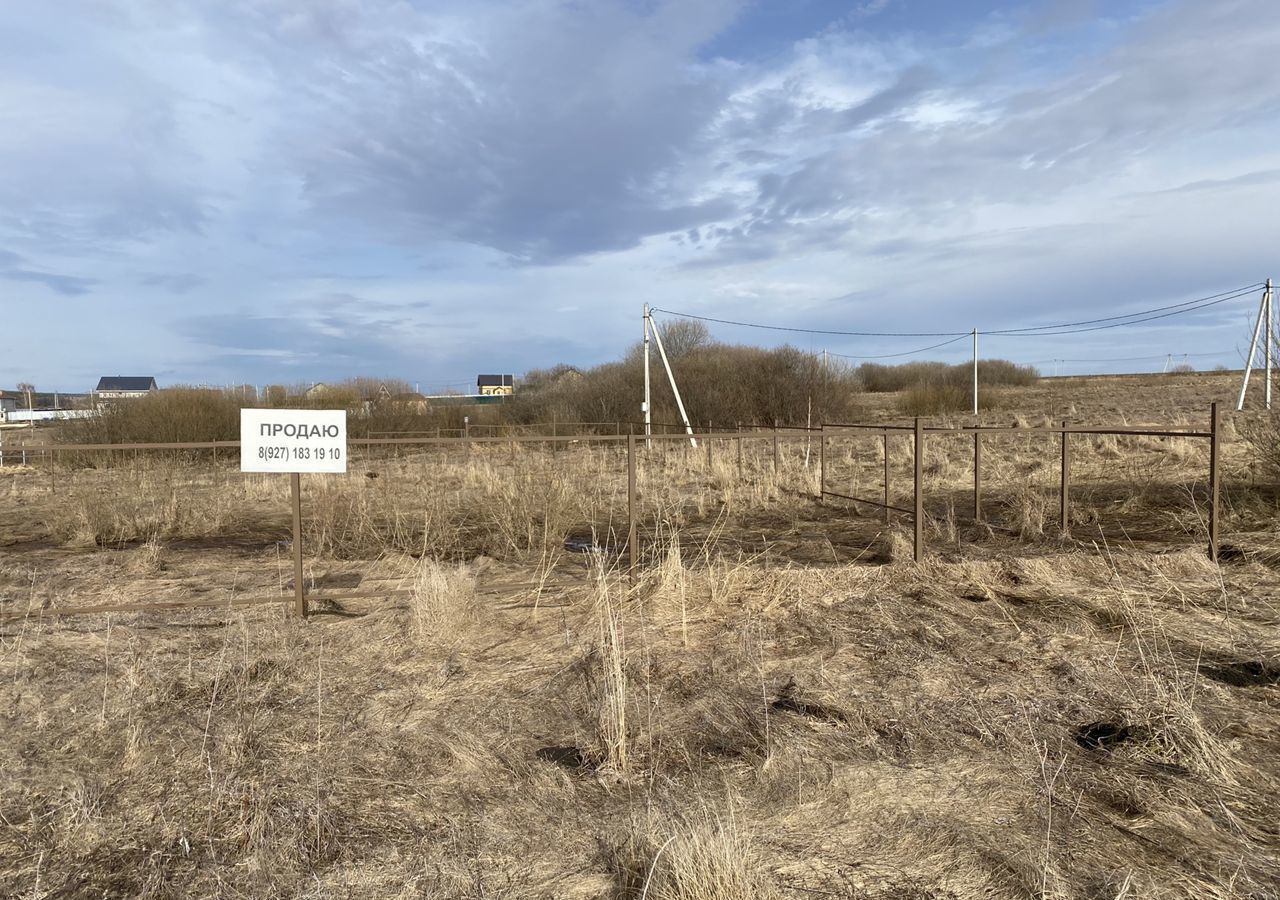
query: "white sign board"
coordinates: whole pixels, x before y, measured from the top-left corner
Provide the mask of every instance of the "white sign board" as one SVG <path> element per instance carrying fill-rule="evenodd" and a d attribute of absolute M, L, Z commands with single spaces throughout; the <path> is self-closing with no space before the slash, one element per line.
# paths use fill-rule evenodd
<path fill-rule="evenodd" d="M 240 454 L 242 472 L 291 473 L 346 473 L 347 467 L 346 410 L 241 409 Z"/>

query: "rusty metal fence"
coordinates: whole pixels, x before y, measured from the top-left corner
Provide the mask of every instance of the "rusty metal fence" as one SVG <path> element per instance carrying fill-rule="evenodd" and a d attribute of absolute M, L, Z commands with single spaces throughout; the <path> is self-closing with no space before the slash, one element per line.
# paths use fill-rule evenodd
<path fill-rule="evenodd" d="M 743 441 L 768 441 L 773 471 L 780 470 L 783 441 L 804 441 L 818 446 L 818 503 L 833 498 L 861 504 L 882 508 L 888 524 L 895 512 L 912 519 L 914 560 L 925 558 L 924 459 L 928 435 L 972 435 L 974 470 L 972 489 L 973 521 L 982 522 L 982 439 L 995 436 L 1057 436 L 1060 442 L 1059 526 L 1064 535 L 1070 528 L 1071 436 L 1094 435 L 1203 439 L 1209 443 L 1207 542 L 1210 559 L 1218 559 L 1220 433 L 1218 403 L 1213 403 L 1208 430 L 1201 431 L 1122 426 L 1099 427 L 1063 423 L 1058 426 L 933 426 L 918 418 L 910 425 L 873 423 L 825 423 L 816 428 L 751 425 L 723 431 L 706 430 L 696 433 L 709 468 L 717 445 L 735 444 L 738 473 L 744 473 Z M 554 451 L 578 443 L 626 448 L 627 538 L 622 548 L 629 574 L 639 567 L 638 527 L 641 517 L 637 491 L 637 463 L 644 445 L 668 447 L 690 439 L 684 431 L 638 435 L 635 422 L 614 434 L 586 433 L 564 435 L 528 434 L 437 436 L 399 436 L 351 438 L 347 444 L 370 455 L 375 449 L 392 450 L 404 447 L 439 447 L 469 450 L 472 446 L 507 445 L 514 456 L 517 445 L 534 444 Z M 296 615 L 307 616 L 309 600 L 374 599 L 408 595 L 408 589 L 323 595 L 307 594 L 302 576 L 302 512 L 297 477 L 293 475 L 292 508 L 294 581 L 292 596 L 131 603 L 31 611 L 0 616 L 0 621 L 42 616 L 205 607 L 234 607 L 286 603 Z M 827 449 L 830 442 L 847 436 L 880 436 L 883 442 L 884 480 L 881 499 L 861 497 L 828 489 Z M 24 444 L 24 459 L 47 461 L 53 479 L 59 456 L 93 453 L 210 452 L 216 462 L 220 450 L 228 456 L 239 451 L 239 441 L 112 444 Z M 903 436 L 910 438 L 914 459 L 911 508 L 890 503 L 890 437 Z"/>
<path fill-rule="evenodd" d="M 1209 557 L 1216 563 L 1219 551 L 1218 531 L 1220 518 L 1220 461 L 1221 445 L 1219 403 L 1211 404 L 1208 429 L 1204 431 L 1164 429 L 1141 426 L 1084 426 L 1063 422 L 1057 426 L 930 426 L 917 417 L 912 425 L 858 424 L 824 424 L 820 432 L 820 495 L 881 508 L 889 524 L 895 511 L 912 518 L 913 524 L 913 555 L 917 562 L 924 556 L 924 488 L 923 465 L 927 435 L 973 435 L 972 520 L 982 523 L 982 438 L 1003 435 L 1029 436 L 1036 435 L 1058 436 L 1060 444 L 1059 509 L 1059 531 L 1066 536 L 1070 530 L 1071 496 L 1071 435 L 1200 439 L 1209 442 L 1209 460 L 1207 479 L 1207 546 Z M 844 434 L 880 434 L 883 441 L 884 471 L 882 500 L 877 500 L 827 490 L 827 446 L 830 439 Z M 903 434 L 911 438 L 914 461 L 911 509 L 890 504 L 890 435 Z"/>

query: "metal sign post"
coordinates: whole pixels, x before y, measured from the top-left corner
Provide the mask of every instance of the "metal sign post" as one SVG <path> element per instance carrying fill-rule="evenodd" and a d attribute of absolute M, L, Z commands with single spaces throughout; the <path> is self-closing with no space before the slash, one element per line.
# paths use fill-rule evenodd
<path fill-rule="evenodd" d="M 292 550 L 294 577 L 293 613 L 301 617 L 307 616 L 307 603 L 303 580 L 302 519 L 300 473 L 346 473 L 348 456 L 346 410 L 241 409 L 241 472 L 290 474 L 292 517 Z"/>

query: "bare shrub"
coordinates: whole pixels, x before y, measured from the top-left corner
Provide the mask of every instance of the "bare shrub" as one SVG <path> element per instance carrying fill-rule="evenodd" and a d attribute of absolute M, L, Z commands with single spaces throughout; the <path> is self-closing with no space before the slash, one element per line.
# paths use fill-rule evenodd
<path fill-rule="evenodd" d="M 738 424 L 803 424 L 811 409 L 814 419 L 845 420 L 855 415 L 861 384 L 854 369 L 832 360 L 825 367 L 820 356 L 792 347 L 769 349 L 713 343 L 698 334 L 681 335 L 679 355 L 668 349 L 689 417 L 695 423 L 728 430 Z M 545 422 L 552 417 L 587 422 L 628 422 L 636 419 L 636 398 L 643 392 L 643 360 L 638 345 L 621 361 L 580 372 L 563 367 L 527 376 L 506 411 L 514 423 Z M 653 417 L 656 422 L 677 422 L 678 413 L 660 368 L 654 378 Z"/>
<path fill-rule="evenodd" d="M 968 363 L 949 365 L 944 363 L 922 361 L 891 365 L 864 363 L 858 367 L 857 374 L 867 392 L 874 393 L 895 392 L 926 384 L 937 384 L 962 389 L 972 385 L 972 365 Z M 980 386 L 1029 386 L 1038 382 L 1040 375 L 1034 367 L 1018 365 L 1005 359 L 978 360 L 978 378 Z"/>
<path fill-rule="evenodd" d="M 144 397 L 102 404 L 98 416 L 67 421 L 60 434 L 67 443 L 131 443 L 231 441 L 239 438 L 239 417 L 242 406 L 253 406 L 253 397 L 246 398 L 238 392 L 188 387 L 177 387 L 158 391 Z"/>
<path fill-rule="evenodd" d="M 972 387 L 960 387 L 943 383 L 926 383 L 913 386 L 904 391 L 897 400 L 897 408 L 901 413 L 911 416 L 929 416 L 968 411 L 972 409 Z M 990 393 L 979 393 L 979 409 L 990 409 L 996 407 L 996 402 Z"/>
<path fill-rule="evenodd" d="M 1253 463 L 1258 470 L 1272 478 L 1280 479 L 1280 415 L 1266 414 L 1242 419 L 1236 422 L 1237 431 L 1248 445 Z"/>

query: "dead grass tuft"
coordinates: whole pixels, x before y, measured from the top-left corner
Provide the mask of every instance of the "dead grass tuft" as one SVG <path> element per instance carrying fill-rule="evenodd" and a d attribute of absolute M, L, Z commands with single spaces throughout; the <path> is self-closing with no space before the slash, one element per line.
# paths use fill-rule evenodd
<path fill-rule="evenodd" d="M 753 840 L 731 819 L 709 816 L 668 823 L 665 829 L 655 822 L 637 830 L 615 856 L 615 866 L 619 881 L 618 897 L 639 900 L 765 900 L 780 896 L 775 884 L 762 867 Z"/>
<path fill-rule="evenodd" d="M 418 562 L 412 577 L 410 608 L 414 634 L 421 638 L 436 638 L 454 634 L 471 620 L 476 602 L 474 575 L 465 567 L 424 558 Z"/>

